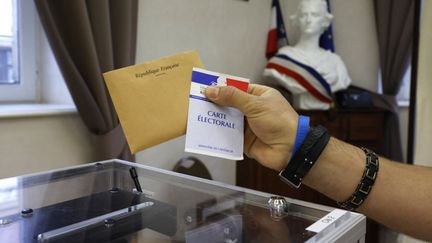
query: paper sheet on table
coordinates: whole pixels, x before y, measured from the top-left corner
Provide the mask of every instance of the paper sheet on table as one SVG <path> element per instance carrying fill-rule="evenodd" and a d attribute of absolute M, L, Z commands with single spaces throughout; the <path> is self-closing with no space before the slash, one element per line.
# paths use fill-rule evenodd
<path fill-rule="evenodd" d="M 193 67 L 203 67 L 199 54 L 195 51 L 189 51 L 166 57 L 156 60 L 111 71 L 103 74 L 110 94 L 117 112 L 128 143 L 133 154 L 144 149 L 185 134 L 186 130 L 191 75 Z"/>

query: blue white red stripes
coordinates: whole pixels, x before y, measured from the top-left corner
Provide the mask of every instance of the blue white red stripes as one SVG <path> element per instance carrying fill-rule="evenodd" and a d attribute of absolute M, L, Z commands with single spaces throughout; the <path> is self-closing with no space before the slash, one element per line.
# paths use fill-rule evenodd
<path fill-rule="evenodd" d="M 271 17 L 271 22 L 270 29 L 268 33 L 267 42 L 266 53 L 266 57 L 269 58 L 276 54 L 279 48 L 283 46 L 288 45 L 288 39 L 286 35 L 286 32 L 283 18 L 282 13 L 280 6 L 279 0 L 272 0 Z"/>
<path fill-rule="evenodd" d="M 211 86 L 233 86 L 245 92 L 249 91 L 248 90 L 249 80 L 244 78 L 224 74 L 197 68 L 193 68 L 191 81 L 190 98 L 197 99 L 205 101 L 209 101 L 205 96 L 204 91 L 206 87 Z"/>
<path fill-rule="evenodd" d="M 279 72 L 295 80 L 307 90 L 316 98 L 321 101 L 325 103 L 332 103 L 332 92 L 330 86 L 326 80 L 313 68 L 305 64 L 299 62 L 293 59 L 286 55 L 278 54 L 269 60 L 266 68 L 270 69 L 274 69 Z"/>

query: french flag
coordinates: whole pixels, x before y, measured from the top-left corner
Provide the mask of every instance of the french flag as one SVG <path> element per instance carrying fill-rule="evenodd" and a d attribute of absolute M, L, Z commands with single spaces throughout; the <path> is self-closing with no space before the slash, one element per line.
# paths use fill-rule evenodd
<path fill-rule="evenodd" d="M 288 45 L 288 39 L 286 35 L 286 32 L 282 14 L 280 5 L 279 0 L 272 0 L 272 4 L 271 23 L 270 29 L 268 33 L 266 53 L 266 58 L 270 58 L 276 54 L 279 48 L 283 46 Z"/>
<path fill-rule="evenodd" d="M 332 52 L 335 52 L 335 50 L 333 38 L 333 34 L 332 25 L 330 25 L 323 33 L 320 38 L 320 44 L 319 42 L 321 48 L 328 50 Z M 327 0 L 328 11 L 331 12 L 330 2 L 331 1 Z"/>

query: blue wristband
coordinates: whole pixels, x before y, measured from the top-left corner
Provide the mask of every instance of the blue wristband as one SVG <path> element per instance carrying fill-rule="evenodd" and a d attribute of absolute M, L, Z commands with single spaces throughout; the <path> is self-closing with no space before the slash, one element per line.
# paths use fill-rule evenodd
<path fill-rule="evenodd" d="M 306 116 L 299 115 L 298 120 L 298 124 L 295 141 L 293 149 L 291 156 L 292 157 L 297 151 L 303 143 L 308 133 L 310 121 L 310 117 Z"/>

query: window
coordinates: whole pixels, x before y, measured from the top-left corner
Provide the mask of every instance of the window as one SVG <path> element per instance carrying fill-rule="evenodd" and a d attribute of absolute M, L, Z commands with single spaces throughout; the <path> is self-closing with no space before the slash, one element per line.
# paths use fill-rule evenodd
<path fill-rule="evenodd" d="M 411 75 L 411 65 L 409 65 L 405 71 L 404 75 L 402 78 L 401 85 L 398 93 L 396 96 L 396 100 L 399 107 L 409 107 L 410 99 L 410 95 Z M 378 86 L 377 93 L 382 94 L 383 92 L 383 88 L 382 84 L 381 73 L 379 73 L 378 80 Z"/>
<path fill-rule="evenodd" d="M 0 49 L 0 83 L 2 84 L 13 83 L 17 82 L 18 79 L 14 78 L 17 77 L 14 75 L 15 73 L 16 68 L 12 65 L 12 48 L 9 44 L 4 44 L 5 41 L 1 40 Z M 1 39 L 6 39 L 3 35 Z"/>
<path fill-rule="evenodd" d="M 18 55 L 16 55 L 18 50 L 16 45 L 17 41 L 16 36 L 17 38 L 16 19 L 16 2 L 9 0 L 0 0 L 2 8 L 0 8 L 0 84 L 10 84 L 17 83 L 19 80 L 17 74 L 18 67 L 16 59 Z"/>
<path fill-rule="evenodd" d="M 0 102 L 35 101 L 36 97 L 37 76 L 35 52 L 36 48 L 36 14 L 33 1 L 23 0 L 0 0 Z"/>
<path fill-rule="evenodd" d="M 401 86 L 398 94 L 396 98 L 399 105 L 399 106 L 403 106 L 405 107 L 409 106 L 410 98 L 410 94 L 411 74 L 411 65 L 409 65 L 406 71 L 402 80 Z"/>

